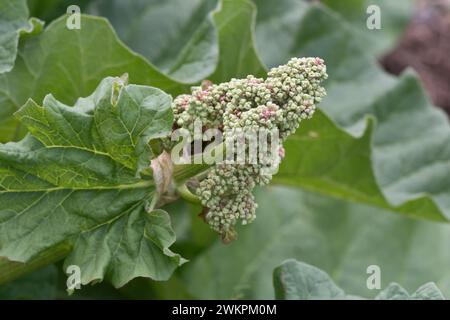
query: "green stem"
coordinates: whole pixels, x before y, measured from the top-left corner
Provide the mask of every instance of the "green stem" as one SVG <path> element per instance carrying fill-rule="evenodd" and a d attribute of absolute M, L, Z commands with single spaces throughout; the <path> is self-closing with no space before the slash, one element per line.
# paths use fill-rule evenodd
<path fill-rule="evenodd" d="M 179 185 L 183 184 L 188 180 L 201 173 L 209 169 L 210 165 L 204 164 L 190 164 L 186 165 L 176 165 L 174 168 L 173 177 L 177 185 Z"/>
<path fill-rule="evenodd" d="M 211 166 L 210 164 L 206 164 L 203 160 L 204 154 L 199 154 L 192 157 L 193 164 L 175 165 L 174 170 L 173 177 L 177 185 L 181 185 L 185 183 L 189 179 L 208 170 Z M 215 146 L 212 152 L 215 155 L 216 159 L 222 160 L 226 153 L 224 142 L 220 144 Z M 196 164 L 196 161 L 198 161 L 202 164 Z"/>
<path fill-rule="evenodd" d="M 190 191 L 186 185 L 187 184 L 182 184 L 177 188 L 177 192 L 181 197 L 182 198 L 188 202 L 195 204 L 201 204 L 201 202 L 199 198 Z"/>

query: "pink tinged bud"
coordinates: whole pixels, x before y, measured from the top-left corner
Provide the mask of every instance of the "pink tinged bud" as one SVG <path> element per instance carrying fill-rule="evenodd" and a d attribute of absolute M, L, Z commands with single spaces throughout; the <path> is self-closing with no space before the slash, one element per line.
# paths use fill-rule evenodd
<path fill-rule="evenodd" d="M 275 115 L 275 112 L 273 110 L 269 109 L 266 109 L 262 111 L 261 116 L 266 119 L 268 119 L 274 115 Z"/>
<path fill-rule="evenodd" d="M 324 62 L 324 60 L 318 57 L 316 57 L 314 63 L 317 65 L 322 65 Z"/>
<path fill-rule="evenodd" d="M 189 103 L 189 98 L 186 98 L 182 100 L 181 103 L 181 107 L 185 109 L 188 107 Z"/>
<path fill-rule="evenodd" d="M 280 146 L 278 152 L 278 156 L 279 154 L 280 158 L 284 159 L 285 155 L 285 151 L 284 147 Z"/>
<path fill-rule="evenodd" d="M 203 90 L 199 92 L 196 95 L 197 99 L 201 101 L 208 95 L 208 91 L 207 90 Z"/>

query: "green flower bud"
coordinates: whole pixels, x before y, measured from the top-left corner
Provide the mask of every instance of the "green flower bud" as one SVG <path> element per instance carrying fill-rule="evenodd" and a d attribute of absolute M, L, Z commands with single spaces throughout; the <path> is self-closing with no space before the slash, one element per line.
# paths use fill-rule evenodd
<path fill-rule="evenodd" d="M 286 64 L 269 70 L 266 80 L 249 75 L 244 79 L 233 79 L 229 82 L 215 85 L 209 82 L 201 87 L 193 87 L 191 95 L 180 95 L 173 101 L 173 110 L 176 126 L 187 129 L 193 134 L 193 125 L 195 120 L 201 120 L 204 128 L 219 128 L 223 131 L 225 142 L 232 137 L 235 129 L 278 129 L 281 140 L 284 140 L 297 129 L 302 120 L 311 118 L 315 110 L 315 103 L 319 103 L 326 94 L 325 89 L 319 84 L 327 78 L 326 67 L 323 60 L 319 58 L 293 58 Z M 203 204 L 207 209 L 205 219 L 212 229 L 221 234 L 224 241 L 229 242 L 236 238 L 234 226 L 239 219 L 243 225 L 253 222 L 257 206 L 251 191 L 255 186 L 268 184 L 272 177 L 265 169 L 278 164 L 284 156 L 284 150 L 281 145 L 279 154 L 269 157 L 258 153 L 258 163 L 230 164 L 218 164 L 211 169 L 195 191 Z"/>

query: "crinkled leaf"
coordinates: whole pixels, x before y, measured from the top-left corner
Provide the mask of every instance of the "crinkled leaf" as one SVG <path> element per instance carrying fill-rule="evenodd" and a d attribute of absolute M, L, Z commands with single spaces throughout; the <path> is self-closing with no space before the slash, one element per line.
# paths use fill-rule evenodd
<path fill-rule="evenodd" d="M 395 283 L 391 283 L 388 287 L 383 290 L 374 298 L 380 300 L 446 300 L 440 289 L 433 282 L 429 282 L 417 289 L 414 293 L 410 294 L 403 288 L 399 285 Z"/>
<path fill-rule="evenodd" d="M 276 268 L 275 268 L 273 277 L 274 281 L 275 295 L 275 299 L 292 300 L 337 299 L 341 299 L 345 298 L 345 294 L 343 290 L 339 288 L 329 276 L 323 271 L 313 266 L 293 260 L 288 260 Z"/>
<path fill-rule="evenodd" d="M 171 103 L 171 98 L 161 90 L 147 86 L 130 85 L 123 88 L 114 88 L 118 86 L 123 86 L 120 79 L 106 78 L 91 96 L 79 100 L 73 108 L 59 102 L 51 95 L 47 95 L 44 99 L 42 108 L 31 99 L 15 114 L 19 121 L 26 126 L 33 136 L 37 138 L 47 146 L 55 146 L 69 148 L 75 148 L 108 157 L 127 168 L 136 171 L 149 167 L 151 155 L 151 149 L 147 146 L 150 140 L 170 135 L 173 118 L 170 107 Z"/>
<path fill-rule="evenodd" d="M 273 280 L 274 278 L 275 296 L 277 299 L 290 300 L 307 300 L 330 299 L 337 299 L 341 300 L 350 299 L 360 299 L 359 297 L 347 295 L 334 282 L 327 273 L 313 266 L 291 259 L 284 262 L 274 270 Z M 406 290 L 396 283 L 391 283 L 374 298 L 380 300 L 445 300 L 444 296 L 434 283 L 430 282 L 420 287 L 417 291 L 410 295 Z"/>
<path fill-rule="evenodd" d="M 450 240 L 450 225 L 412 219 L 383 211 L 377 208 L 358 205 L 292 189 L 275 187 L 257 193 L 257 201 L 259 205 L 257 219 L 240 231 L 238 240 L 230 246 L 224 246 L 220 241 L 196 257 L 185 267 L 179 275 L 191 297 L 203 299 L 207 298 L 270 299 L 274 297 L 271 277 L 273 269 L 285 260 L 293 258 L 314 265 L 328 273 L 337 284 L 347 292 L 359 296 L 373 298 L 377 292 L 367 289 L 366 282 L 369 275 L 366 271 L 369 265 L 378 265 L 381 270 L 381 287 L 385 287 L 392 282 L 399 282 L 408 290 L 414 290 L 424 283 L 435 282 L 448 295 L 448 286 L 450 258 L 448 247 Z M 161 297 L 170 298 L 170 293 Z"/>
<path fill-rule="evenodd" d="M 108 277 L 114 286 L 121 286 L 137 276 L 144 276 L 159 280 L 167 279 L 176 267 L 184 261 L 167 248 L 175 241 L 167 213 L 159 211 L 147 213 L 146 208 L 154 193 L 154 183 L 151 176 L 145 174 L 141 169 L 149 166 L 152 155 L 149 140 L 170 134 L 172 125 L 171 98 L 158 89 L 136 85 L 124 85 L 119 78 L 106 78 L 91 96 L 81 99 L 72 107 L 66 106 L 48 94 L 41 106 L 30 100 L 16 115 L 32 133 L 20 142 L 0 145 L 0 255 L 14 261 L 26 262 L 46 250 L 64 242 L 72 243 L 73 251 L 66 263 L 81 266 L 83 284 Z"/>
<path fill-rule="evenodd" d="M 179 83 L 165 76 L 143 58 L 127 49 L 117 38 L 109 23 L 104 19 L 95 17 L 81 16 L 81 30 L 68 30 L 64 16 L 50 25 L 39 35 L 25 39 L 20 44 L 18 57 L 14 68 L 11 72 L 0 75 L 0 127 L 7 121 L 10 129 L 0 136 L 0 141 L 6 141 L 19 138 L 17 124 L 11 120 L 12 114 L 30 98 L 36 101 L 41 101 L 47 93 L 51 93 L 60 101 L 66 104 L 73 104 L 78 97 L 86 96 L 92 92 L 102 79 L 108 76 L 119 76 L 128 72 L 130 82 L 135 83 L 155 86 L 170 93 L 175 94 L 187 90 L 188 86 Z"/>
<path fill-rule="evenodd" d="M 307 151 L 291 141 L 286 151 L 287 157 L 284 169 L 284 181 L 331 194 L 386 207 L 380 192 L 395 211 L 428 218 L 450 219 L 450 126 L 444 113 L 430 104 L 415 76 L 407 74 L 398 79 L 387 75 L 377 66 L 375 61 L 366 55 L 350 26 L 323 6 L 303 3 L 293 0 L 281 0 L 274 6 L 273 2 L 260 0 L 261 14 L 258 18 L 257 39 L 264 60 L 270 65 L 281 63 L 292 56 L 319 56 L 325 59 L 330 77 L 326 84 L 328 95 L 320 106 L 335 121 L 353 135 L 362 137 L 360 141 L 338 132 L 331 134 L 329 128 L 323 127 L 324 122 L 315 124 L 319 145 L 325 143 L 320 137 L 332 137 L 328 142 L 336 152 L 322 150 L 324 157 L 315 159 L 306 155 Z M 367 115 L 371 115 L 376 119 L 372 135 L 366 131 Z M 307 168 L 297 168 L 297 176 L 293 170 L 298 161 L 308 161 Z M 316 181 L 302 182 L 301 172 L 308 174 L 307 181 L 313 175 Z M 348 163 L 349 157 L 353 157 L 352 166 Z M 343 192 L 342 187 L 351 189 Z M 347 140 L 341 142 L 338 136 Z M 314 168 L 316 159 L 319 165 Z M 273 9 L 273 15 L 267 15 Z M 330 184 L 337 184 L 333 189 Z"/>
<path fill-rule="evenodd" d="M 137 208 L 126 215 L 119 217 L 116 221 L 99 226 L 93 230 L 82 233 L 79 237 L 74 249 L 65 262 L 65 266 L 78 265 L 82 271 L 81 276 L 82 285 L 103 279 L 105 274 L 114 286 L 121 287 L 131 280 L 137 277 L 147 277 L 156 280 L 167 280 L 176 267 L 186 261 L 168 249 L 175 241 L 175 235 L 172 229 L 168 213 L 162 210 L 156 210 L 149 213 L 142 212 L 142 208 Z"/>

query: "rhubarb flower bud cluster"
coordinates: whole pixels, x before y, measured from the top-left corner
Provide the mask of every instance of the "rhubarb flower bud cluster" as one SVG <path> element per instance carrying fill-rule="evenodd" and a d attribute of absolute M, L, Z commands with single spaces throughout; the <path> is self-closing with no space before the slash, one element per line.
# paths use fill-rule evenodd
<path fill-rule="evenodd" d="M 220 129 L 226 142 L 238 129 L 247 130 L 277 130 L 281 142 L 295 132 L 302 120 L 311 118 L 317 105 L 326 94 L 321 82 L 327 78 L 326 67 L 323 60 L 319 58 L 293 58 L 287 64 L 271 69 L 265 80 L 250 75 L 243 79 L 232 79 L 228 82 L 219 84 L 204 83 L 201 87 L 193 87 L 191 95 L 180 95 L 174 100 L 173 108 L 176 127 L 186 129 L 194 134 L 194 122 L 200 120 L 204 130 L 215 128 Z M 270 164 L 262 160 L 256 163 L 230 164 L 224 163 L 216 164 L 199 184 L 196 193 L 207 210 L 205 218 L 212 228 L 228 239 L 235 234 L 234 227 L 238 220 L 245 224 L 252 222 L 255 218 L 256 205 L 252 193 L 253 188 L 258 185 L 264 185 L 270 182 L 272 176 L 265 169 L 279 163 L 284 156 L 284 148 L 280 145 L 277 153 L 272 159 Z"/>

